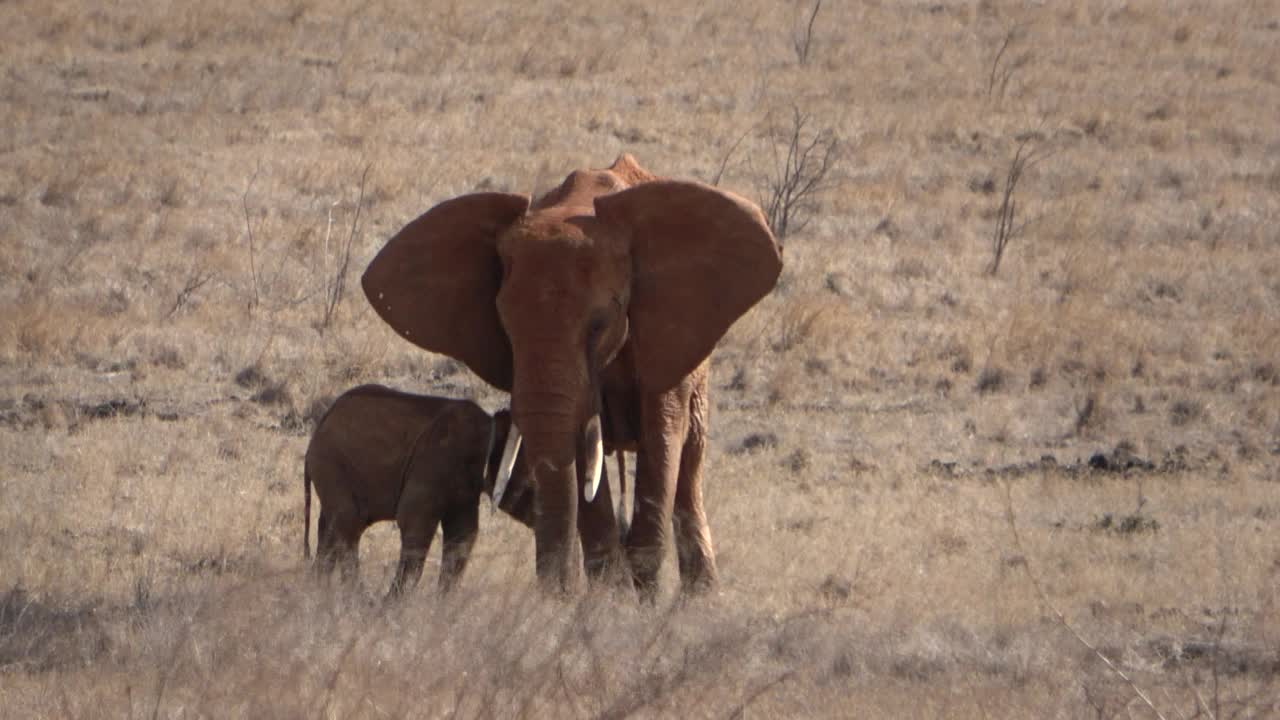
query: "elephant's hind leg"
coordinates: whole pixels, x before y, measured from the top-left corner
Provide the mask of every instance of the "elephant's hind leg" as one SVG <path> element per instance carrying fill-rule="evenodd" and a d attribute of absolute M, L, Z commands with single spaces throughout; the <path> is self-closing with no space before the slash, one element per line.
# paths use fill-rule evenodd
<path fill-rule="evenodd" d="M 339 545 L 340 550 L 337 557 L 337 565 L 343 585 L 347 587 L 353 587 L 358 583 L 359 575 L 359 567 L 358 550 L 360 535 L 358 530 L 349 535 L 340 538 Z"/>
<path fill-rule="evenodd" d="M 317 575 L 325 574 L 332 567 L 327 561 L 329 556 L 328 545 L 328 524 L 327 515 L 322 507 L 318 513 L 317 524 L 317 539 L 314 559 L 312 565 L 313 572 Z"/>
<path fill-rule="evenodd" d="M 341 552 L 334 531 L 332 513 L 325 511 L 323 506 L 318 514 L 316 552 L 312 567 L 317 576 L 326 578 L 331 575 L 340 558 Z"/>
<path fill-rule="evenodd" d="M 328 576 L 336 566 L 339 571 L 342 582 L 346 585 L 354 584 L 358 578 L 358 546 L 360 538 L 365 528 L 364 524 L 345 513 L 325 513 L 322 509 L 319 521 L 316 562 L 320 571 Z"/>

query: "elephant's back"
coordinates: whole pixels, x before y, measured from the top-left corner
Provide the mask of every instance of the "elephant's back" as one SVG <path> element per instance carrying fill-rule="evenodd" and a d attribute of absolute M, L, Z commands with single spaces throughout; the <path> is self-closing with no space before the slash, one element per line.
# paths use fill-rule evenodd
<path fill-rule="evenodd" d="M 381 487 L 389 483 L 399 484 L 402 473 L 418 439 L 439 417 L 457 411 L 456 405 L 475 405 L 469 402 L 408 393 L 377 385 L 363 385 L 347 391 L 337 398 L 320 421 L 309 443 L 305 459 L 306 467 L 320 493 L 327 484 L 341 485 L 359 494 L 367 491 L 376 495 L 390 489 Z M 398 488 L 390 496 L 398 495 Z"/>
<path fill-rule="evenodd" d="M 378 418 L 385 418 L 385 423 L 408 425 L 417 420 L 429 422 L 451 405 L 463 402 L 474 405 L 468 401 L 409 393 L 378 384 L 366 384 L 349 389 L 335 399 L 317 425 L 316 434 L 333 423 L 344 424 L 354 419 L 378 424 Z"/>

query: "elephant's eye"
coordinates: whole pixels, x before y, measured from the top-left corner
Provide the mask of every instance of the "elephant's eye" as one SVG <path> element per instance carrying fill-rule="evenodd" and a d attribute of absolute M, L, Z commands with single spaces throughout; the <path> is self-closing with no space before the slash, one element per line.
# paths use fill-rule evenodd
<path fill-rule="evenodd" d="M 588 352 L 593 358 L 599 354 L 603 349 L 601 346 L 605 343 L 607 332 L 609 325 L 609 317 L 607 313 L 603 312 L 596 312 L 593 315 L 587 327 L 587 333 L 586 337 Z"/>
<path fill-rule="evenodd" d="M 606 319 L 602 316 L 597 314 L 593 317 L 588 326 L 587 337 L 589 344 L 594 345 L 599 341 L 607 325 Z"/>

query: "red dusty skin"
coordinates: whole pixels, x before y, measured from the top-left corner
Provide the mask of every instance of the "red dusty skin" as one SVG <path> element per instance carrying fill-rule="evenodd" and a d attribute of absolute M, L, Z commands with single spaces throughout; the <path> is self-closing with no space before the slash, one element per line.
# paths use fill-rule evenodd
<path fill-rule="evenodd" d="M 575 578 L 572 541 L 577 525 L 576 478 L 577 435 L 588 395 L 585 370 L 556 356 L 563 353 L 564 343 L 549 340 L 541 342 L 528 341 L 514 345 L 515 365 L 511 410 L 514 423 L 523 436 L 522 454 L 533 475 L 535 488 L 535 560 L 538 577 L 545 590 L 565 592 L 571 589 Z"/>
<path fill-rule="evenodd" d="M 575 436 L 572 431 L 545 431 L 540 429 L 525 434 L 524 442 L 525 460 L 532 469 L 536 489 L 535 502 L 535 538 L 537 575 L 549 591 L 569 591 L 576 575 L 572 561 L 572 540 L 577 524 Z"/>
<path fill-rule="evenodd" d="M 590 383 L 581 383 L 581 393 L 548 392 L 544 391 L 520 392 L 523 378 L 517 373 L 512 404 L 513 420 L 523 437 L 521 451 L 524 460 L 532 470 L 536 489 L 535 545 L 538 576 L 549 591 L 568 591 L 577 576 L 574 567 L 572 541 L 576 529 L 582 541 L 586 569 L 593 580 L 622 563 L 616 524 L 606 483 L 600 483 L 601 494 L 589 503 L 581 496 L 584 485 L 589 482 L 590 465 L 599 445 L 597 420 L 596 436 L 591 436 L 591 419 L 598 404 L 590 401 L 592 390 Z"/>

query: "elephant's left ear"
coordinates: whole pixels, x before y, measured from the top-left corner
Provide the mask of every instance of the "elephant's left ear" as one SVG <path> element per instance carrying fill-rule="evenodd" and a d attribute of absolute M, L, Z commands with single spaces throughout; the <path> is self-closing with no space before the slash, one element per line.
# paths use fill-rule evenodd
<path fill-rule="evenodd" d="M 629 316 L 641 387 L 656 392 L 667 390 L 702 363 L 734 322 L 773 289 L 782 268 L 781 249 L 771 233 L 759 208 L 748 200 L 700 183 L 677 181 L 655 181 L 595 199 L 596 218 L 615 231 L 631 237 L 633 279 Z"/>
<path fill-rule="evenodd" d="M 448 355 L 464 363 L 489 384 L 504 390 L 510 390 L 512 370 L 511 350 L 494 302 L 501 280 L 502 269 L 496 247 L 497 235 L 523 215 L 530 204 L 528 196 L 502 193 L 473 193 L 444 201 L 426 212 L 394 235 L 371 261 L 361 280 L 365 294 L 379 316 L 401 336 L 429 351 Z"/>

